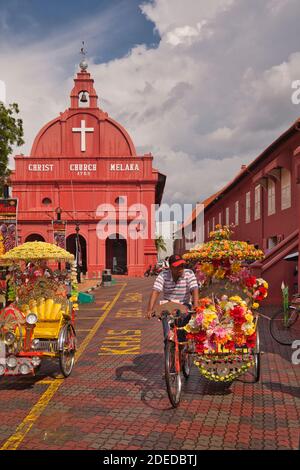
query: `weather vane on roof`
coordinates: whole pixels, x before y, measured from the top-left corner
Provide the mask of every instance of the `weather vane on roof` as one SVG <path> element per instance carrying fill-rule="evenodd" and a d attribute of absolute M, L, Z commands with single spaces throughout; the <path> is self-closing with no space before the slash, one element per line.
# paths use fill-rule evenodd
<path fill-rule="evenodd" d="M 81 56 L 82 54 L 82 59 L 79 65 L 80 65 L 81 71 L 84 72 L 87 70 L 88 66 L 88 64 L 86 60 L 86 51 L 84 45 L 84 41 L 82 41 L 82 46 L 80 52 Z"/>

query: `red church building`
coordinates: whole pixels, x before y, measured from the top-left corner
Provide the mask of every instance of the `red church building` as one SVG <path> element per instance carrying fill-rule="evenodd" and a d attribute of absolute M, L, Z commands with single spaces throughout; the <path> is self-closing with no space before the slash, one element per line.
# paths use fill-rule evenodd
<path fill-rule="evenodd" d="M 29 156 L 15 155 L 15 170 L 11 175 L 12 196 L 17 197 L 19 202 L 18 217 L 18 229 L 19 243 L 36 240 L 54 243 L 54 230 L 53 221 L 58 219 L 60 227 L 65 223 L 66 248 L 74 254 L 76 242 L 80 241 L 81 262 L 83 270 L 89 277 L 98 276 L 104 268 L 110 268 L 117 272 L 140 277 L 149 265 L 156 263 L 157 255 L 152 225 L 155 223 L 153 205 L 161 203 L 166 177 L 152 167 L 153 158 L 151 154 L 137 155 L 134 144 L 125 129 L 98 107 L 98 98 L 94 86 L 94 81 L 87 70 L 87 63 L 83 59 L 70 96 L 71 100 L 69 108 L 42 128 L 35 139 Z"/>
<path fill-rule="evenodd" d="M 265 252 L 265 260 L 261 263 L 252 264 L 257 274 L 265 278 L 270 284 L 268 303 L 279 304 L 282 298 L 281 285 L 283 281 L 289 286 L 290 293 L 300 292 L 299 260 L 300 222 L 300 120 L 298 120 L 281 135 L 252 162 L 248 166 L 243 165 L 237 176 L 222 189 L 202 202 L 204 209 L 204 240 L 208 240 L 209 232 L 213 230 L 217 224 L 235 225 L 233 238 L 246 241 L 255 245 Z M 186 230 L 189 225 L 192 231 L 195 224 L 196 210 L 193 218 L 184 224 Z M 179 248 L 184 249 L 182 242 Z"/>

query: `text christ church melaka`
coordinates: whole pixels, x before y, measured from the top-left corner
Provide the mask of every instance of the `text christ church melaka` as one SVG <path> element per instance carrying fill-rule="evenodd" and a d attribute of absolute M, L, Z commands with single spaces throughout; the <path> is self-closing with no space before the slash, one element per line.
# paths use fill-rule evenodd
<path fill-rule="evenodd" d="M 97 276 L 105 267 L 134 276 L 142 276 L 148 266 L 156 262 L 155 240 L 151 234 L 153 212 L 152 205 L 161 203 L 166 177 L 152 167 L 153 156 L 149 153 L 138 157 L 133 142 L 125 129 L 98 107 L 98 97 L 94 88 L 94 81 L 87 70 L 87 63 L 83 59 L 70 96 L 71 100 L 70 108 L 45 125 L 36 136 L 29 156 L 15 155 L 15 170 L 11 175 L 12 194 L 19 199 L 18 222 L 19 242 L 39 240 L 54 243 L 52 221 L 56 219 L 59 211 L 62 220 L 66 221 L 66 248 L 75 254 L 76 224 L 79 223 L 83 271 L 90 277 Z M 115 232 L 108 237 L 102 239 L 97 236 L 96 229 L 101 217 L 97 208 L 103 204 L 110 205 L 111 211 L 103 213 L 103 218 L 110 223 L 110 219 Z M 127 228 L 137 217 L 125 210 L 134 204 L 141 204 L 147 208 L 149 221 L 142 213 L 136 226 L 136 237 L 126 237 Z M 146 236 L 138 237 L 141 229 Z"/>

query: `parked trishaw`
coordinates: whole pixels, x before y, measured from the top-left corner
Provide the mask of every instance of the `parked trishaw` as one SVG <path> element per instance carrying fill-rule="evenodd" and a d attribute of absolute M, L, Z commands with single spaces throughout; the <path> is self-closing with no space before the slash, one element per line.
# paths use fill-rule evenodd
<path fill-rule="evenodd" d="M 0 257 L 0 263 L 6 265 L 9 274 L 8 287 L 8 303 L 0 312 L 0 376 L 34 375 L 44 357 L 55 358 L 59 360 L 60 369 L 64 377 L 69 377 L 74 364 L 76 346 L 75 319 L 75 312 L 78 308 L 77 299 L 76 268 L 74 264 L 74 256 L 58 246 L 43 242 L 28 242 L 10 250 Z"/>
<path fill-rule="evenodd" d="M 247 371 L 252 369 L 254 383 L 260 380 L 260 350 L 258 324 L 258 312 L 259 302 L 267 296 L 268 285 L 264 279 L 255 277 L 249 269 L 251 262 L 262 259 L 264 255 L 262 251 L 245 242 L 231 240 L 232 229 L 227 226 L 217 226 L 215 231 L 210 233 L 210 241 L 195 247 L 183 256 L 189 265 L 195 270 L 200 288 L 199 306 L 193 311 L 188 311 L 185 306 L 170 302 L 160 305 L 155 314 L 164 322 L 164 332 L 169 331 L 165 340 L 165 376 L 168 395 L 173 407 L 177 407 L 180 401 L 182 386 L 182 374 L 186 379 L 189 377 L 192 364 L 196 365 L 202 376 L 211 381 L 229 384 Z"/>

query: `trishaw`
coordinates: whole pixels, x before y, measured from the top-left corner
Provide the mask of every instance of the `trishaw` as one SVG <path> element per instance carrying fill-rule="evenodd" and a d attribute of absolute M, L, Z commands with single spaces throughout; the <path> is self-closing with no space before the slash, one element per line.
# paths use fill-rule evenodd
<path fill-rule="evenodd" d="M 34 375 L 44 357 L 57 358 L 59 361 L 60 369 L 64 377 L 69 377 L 74 364 L 76 347 L 75 318 L 75 312 L 78 308 L 77 299 L 76 269 L 73 255 L 58 246 L 43 242 L 28 242 L 12 249 L 0 257 L 0 263 L 6 264 L 9 273 L 8 290 L 8 304 L 0 312 L 0 376 Z"/>
<path fill-rule="evenodd" d="M 210 233 L 211 241 L 196 247 L 184 255 L 185 260 L 195 269 L 200 287 L 200 297 L 199 306 L 193 311 L 188 311 L 185 306 L 171 302 L 164 303 L 157 308 L 155 314 L 163 321 L 165 362 L 165 377 L 168 396 L 173 407 L 177 407 L 180 401 L 182 385 L 181 373 L 187 380 L 193 363 L 197 366 L 202 376 L 211 381 L 229 384 L 248 370 L 253 369 L 253 382 L 260 381 L 260 350 L 258 324 L 258 302 L 266 298 L 268 286 L 265 280 L 252 275 L 246 262 L 263 259 L 263 253 L 245 242 L 234 241 L 230 240 L 231 231 L 230 227 L 217 226 L 215 231 Z"/>

